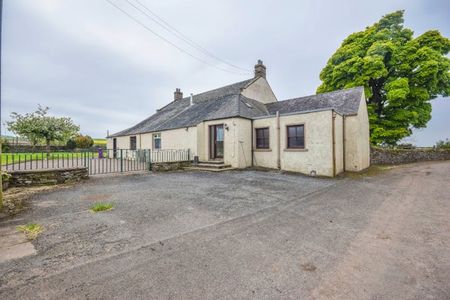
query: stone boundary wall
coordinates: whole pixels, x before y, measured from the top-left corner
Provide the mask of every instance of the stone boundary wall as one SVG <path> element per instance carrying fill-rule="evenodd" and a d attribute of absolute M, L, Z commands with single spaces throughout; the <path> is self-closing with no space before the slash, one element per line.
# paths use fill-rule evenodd
<path fill-rule="evenodd" d="M 8 181 L 8 187 L 21 187 L 43 185 L 52 185 L 80 181 L 88 178 L 88 172 L 87 168 L 68 168 L 66 169 L 44 170 L 14 171 L 7 173 L 11 176 Z"/>
<path fill-rule="evenodd" d="M 181 170 L 185 168 L 185 167 L 189 167 L 191 164 L 192 163 L 187 161 L 185 162 L 172 162 L 152 163 L 151 166 L 151 170 L 155 172 L 163 172 L 170 171 Z"/>
<path fill-rule="evenodd" d="M 371 164 L 382 164 L 380 165 L 399 164 L 410 163 L 424 161 L 450 160 L 450 150 L 440 149 L 432 149 L 434 148 L 426 149 L 387 149 L 371 147 Z"/>

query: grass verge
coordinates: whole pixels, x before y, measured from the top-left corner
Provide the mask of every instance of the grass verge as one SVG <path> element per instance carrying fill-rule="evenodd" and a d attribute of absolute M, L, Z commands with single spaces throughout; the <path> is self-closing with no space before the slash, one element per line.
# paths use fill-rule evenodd
<path fill-rule="evenodd" d="M 91 211 L 95 213 L 98 212 L 107 211 L 113 209 L 114 205 L 111 203 L 96 203 L 91 207 Z"/>
<path fill-rule="evenodd" d="M 370 167 L 360 172 L 345 172 L 344 177 L 355 179 L 374 176 L 379 175 L 385 172 L 395 168 L 398 167 L 395 165 L 371 165 Z"/>
<path fill-rule="evenodd" d="M 39 234 L 43 232 L 43 228 L 41 225 L 34 223 L 29 223 L 29 224 L 17 226 L 17 230 L 24 233 L 28 240 L 34 240 Z"/>

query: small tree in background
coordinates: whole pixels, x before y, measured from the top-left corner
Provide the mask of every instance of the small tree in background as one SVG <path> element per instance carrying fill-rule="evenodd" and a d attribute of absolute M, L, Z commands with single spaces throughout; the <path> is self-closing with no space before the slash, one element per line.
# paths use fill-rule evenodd
<path fill-rule="evenodd" d="M 360 32 L 353 33 L 344 40 L 340 48 L 333 54 L 320 74 L 321 83 L 316 92 L 321 93 L 358 86 L 365 86 L 370 122 L 371 143 L 376 144 L 387 144 L 394 145 L 400 140 L 412 134 L 412 128 L 424 128 L 431 117 L 431 105 L 430 100 L 440 95 L 447 97 L 450 93 L 450 59 L 446 56 L 450 50 L 450 40 L 442 35 L 436 30 L 430 30 L 415 38 L 412 30 L 403 27 L 403 11 L 398 11 L 382 17 L 380 21 Z"/>
<path fill-rule="evenodd" d="M 442 140 L 438 140 L 440 141 L 436 142 L 435 147 L 437 149 L 449 149 L 450 151 L 450 140 L 448 139 L 444 140 L 446 141 Z"/>
<path fill-rule="evenodd" d="M 45 142 L 47 151 L 48 153 L 50 150 L 50 143 L 56 141 L 66 143 L 69 139 L 77 134 L 79 130 L 79 126 L 75 125 L 71 119 L 67 117 L 55 117 L 47 115 L 49 108 L 47 107 L 44 108 L 39 105 L 37 111 L 23 115 L 13 112 L 11 116 L 12 121 L 7 122 L 8 130 L 20 136 L 28 139 L 34 145 L 40 142 Z"/>
<path fill-rule="evenodd" d="M 74 140 L 76 144 L 76 147 L 79 148 L 84 149 L 92 147 L 94 143 L 94 140 L 88 135 L 77 135 Z"/>
<path fill-rule="evenodd" d="M 66 144 L 66 148 L 70 150 L 72 150 L 76 148 L 77 146 L 76 142 L 74 138 L 72 138 L 68 140 Z"/>

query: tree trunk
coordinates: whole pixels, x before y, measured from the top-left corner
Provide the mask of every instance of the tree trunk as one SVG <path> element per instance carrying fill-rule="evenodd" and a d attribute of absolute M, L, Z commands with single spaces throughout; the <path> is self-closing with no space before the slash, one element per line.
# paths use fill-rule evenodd
<path fill-rule="evenodd" d="M 47 158 L 50 154 L 50 140 L 47 139 L 46 142 L 46 148 Z"/>
<path fill-rule="evenodd" d="M 375 111 L 379 119 L 381 117 L 383 110 L 383 101 L 381 93 L 382 87 L 384 83 L 383 79 L 381 78 L 377 80 L 371 79 L 369 81 L 369 86 L 371 87 L 372 91 L 372 96 L 368 102 L 372 103 L 376 105 Z"/>

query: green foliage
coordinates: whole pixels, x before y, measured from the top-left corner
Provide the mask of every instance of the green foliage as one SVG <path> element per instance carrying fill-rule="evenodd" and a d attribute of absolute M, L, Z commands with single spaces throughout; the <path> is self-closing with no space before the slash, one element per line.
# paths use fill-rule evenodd
<path fill-rule="evenodd" d="M 94 212 L 100 212 L 110 210 L 113 208 L 113 204 L 109 203 L 96 203 L 91 207 L 91 211 Z"/>
<path fill-rule="evenodd" d="M 449 149 L 450 151 L 450 140 L 448 139 L 444 140 L 446 141 L 442 140 L 441 140 L 437 142 L 436 143 L 435 148 L 438 149 Z"/>
<path fill-rule="evenodd" d="M 450 95 L 450 59 L 446 56 L 450 50 L 450 40 L 444 37 L 436 30 L 428 31 L 414 39 L 412 30 L 403 27 L 403 11 L 398 11 L 382 17 L 380 21 L 360 32 L 354 33 L 346 38 L 339 49 L 333 54 L 320 74 L 321 84 L 316 91 L 320 93 L 359 86 L 364 86 L 367 99 L 370 125 L 371 140 L 372 144 L 386 144 L 393 145 L 405 137 L 411 135 L 413 128 L 423 128 L 431 118 L 431 107 L 430 100 L 440 95 L 445 96 Z"/>
<path fill-rule="evenodd" d="M 79 148 L 84 149 L 92 147 L 94 143 L 94 140 L 88 135 L 82 136 L 84 135 L 79 135 L 75 137 L 76 147 Z"/>
<path fill-rule="evenodd" d="M 47 107 L 44 108 L 39 105 L 37 111 L 23 115 L 13 112 L 11 116 L 12 121 L 7 122 L 8 130 L 28 139 L 33 145 L 35 145 L 43 141 L 49 146 L 51 142 L 57 141 L 65 143 L 72 137 L 77 134 L 79 130 L 79 126 L 75 125 L 71 119 L 66 117 L 55 117 L 47 115 L 49 108 Z"/>
<path fill-rule="evenodd" d="M 10 146 L 8 140 L 4 138 L 0 138 L 1 147 L 1 151 L 4 152 L 8 152 L 10 150 Z"/>
<path fill-rule="evenodd" d="M 28 224 L 19 226 L 18 225 L 17 230 L 24 233 L 29 240 L 33 240 L 34 239 L 43 231 L 43 227 L 41 225 L 33 223 Z"/>
<path fill-rule="evenodd" d="M 66 143 L 66 148 L 70 150 L 72 150 L 76 148 L 77 146 L 77 144 L 74 138 L 69 139 Z"/>

